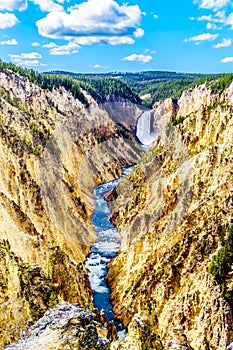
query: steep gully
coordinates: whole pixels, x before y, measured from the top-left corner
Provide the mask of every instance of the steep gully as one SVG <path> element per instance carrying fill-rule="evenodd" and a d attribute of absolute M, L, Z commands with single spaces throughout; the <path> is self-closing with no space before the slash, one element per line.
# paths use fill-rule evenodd
<path fill-rule="evenodd" d="M 110 297 L 111 292 L 105 279 L 108 273 L 107 266 L 111 259 L 115 257 L 117 251 L 120 247 L 120 239 L 118 231 L 114 225 L 109 220 L 110 211 L 108 204 L 104 198 L 104 193 L 114 189 L 124 176 L 132 170 L 133 166 L 122 168 L 122 176 L 119 178 L 110 182 L 97 186 L 94 191 L 95 208 L 91 220 L 98 237 L 91 249 L 91 253 L 87 257 L 85 264 L 89 272 L 89 278 L 91 287 L 94 292 L 93 301 L 94 305 L 99 311 L 104 310 L 107 322 L 113 322 L 117 329 L 120 340 L 125 338 L 126 332 L 122 325 L 114 318 L 115 316 L 113 312 Z M 154 140 L 155 136 L 153 132 L 153 115 L 152 111 L 145 111 L 138 120 L 137 125 L 137 136 L 142 145 L 148 147 Z"/>

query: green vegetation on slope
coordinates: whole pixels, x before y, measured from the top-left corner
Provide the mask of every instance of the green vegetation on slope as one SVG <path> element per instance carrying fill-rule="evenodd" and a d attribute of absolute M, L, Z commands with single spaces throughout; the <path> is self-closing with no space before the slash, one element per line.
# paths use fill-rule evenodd
<path fill-rule="evenodd" d="M 84 74 L 79 74 L 68 72 L 56 71 L 52 74 L 59 74 L 68 75 L 80 81 L 82 86 L 94 97 L 102 101 L 102 97 L 112 93 L 123 97 L 135 102 L 140 103 L 149 107 L 153 106 L 154 103 L 160 100 L 163 100 L 170 97 L 175 99 L 179 98 L 184 90 L 206 82 L 217 81 L 215 80 L 221 76 L 219 74 L 211 75 L 185 73 L 181 73 L 162 71 L 148 71 L 133 73 L 118 73 Z M 119 85 L 120 80 L 125 85 Z M 223 80 L 225 79 L 225 75 L 223 75 Z"/>
<path fill-rule="evenodd" d="M 42 74 L 32 69 L 26 69 L 15 65 L 10 63 L 0 62 L 0 71 L 7 69 L 20 74 L 20 75 L 28 78 L 30 82 L 34 83 L 43 89 L 47 89 L 51 91 L 55 88 L 62 86 L 63 87 L 72 93 L 74 97 L 80 100 L 83 104 L 88 105 L 86 98 L 81 90 L 79 81 L 76 80 L 69 76 L 62 75 L 46 74 Z"/>
<path fill-rule="evenodd" d="M 75 77 L 74 75 L 74 79 L 79 81 L 82 88 L 86 90 L 89 94 L 99 102 L 103 103 L 107 101 L 106 98 L 111 96 L 120 97 L 128 100 L 134 103 L 141 103 L 140 99 L 137 94 L 135 94 L 127 83 L 119 79 L 116 79 L 112 77 L 93 77 L 81 75 Z"/>
<path fill-rule="evenodd" d="M 209 272 L 213 275 L 214 281 L 219 284 L 223 296 L 228 297 L 228 294 L 226 290 L 226 284 L 225 286 L 226 277 L 230 270 L 233 262 L 233 225 L 229 228 L 228 232 L 228 236 L 223 247 L 217 254 L 212 257 L 212 260 L 208 268 Z"/>
<path fill-rule="evenodd" d="M 79 74 L 70 72 L 56 71 L 42 74 L 30 69 L 19 67 L 11 63 L 0 62 L 0 70 L 5 69 L 9 69 L 22 75 L 27 77 L 33 83 L 44 89 L 52 90 L 54 88 L 62 86 L 72 93 L 74 97 L 78 99 L 88 107 L 88 103 L 81 89 L 86 90 L 90 95 L 100 103 L 111 101 L 111 97 L 127 99 L 132 102 L 144 105 L 150 107 L 156 102 L 170 97 L 174 99 L 178 99 L 184 90 L 188 89 L 207 82 L 211 88 L 213 93 L 222 92 L 225 88 L 229 86 L 233 79 L 233 74 L 203 74 L 181 73 L 162 71 L 149 71 L 133 73 L 120 73 L 116 72 L 112 73 L 90 74 Z"/>
<path fill-rule="evenodd" d="M 211 85 L 211 89 L 213 93 L 220 93 L 230 85 L 233 80 L 233 74 L 231 73 L 227 74 L 225 74 L 217 78 Z"/>

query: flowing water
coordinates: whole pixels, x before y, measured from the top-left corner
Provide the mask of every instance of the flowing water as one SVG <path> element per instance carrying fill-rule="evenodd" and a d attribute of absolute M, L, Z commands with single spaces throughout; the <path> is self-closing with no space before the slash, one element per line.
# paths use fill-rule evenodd
<path fill-rule="evenodd" d="M 123 177 L 130 172 L 133 167 L 127 167 L 122 169 L 123 174 L 120 178 L 96 187 L 93 192 L 95 201 L 95 208 L 91 220 L 98 237 L 91 249 L 91 252 L 86 260 L 85 265 L 89 271 L 89 278 L 91 287 L 94 292 L 93 301 L 94 305 L 99 311 L 104 310 L 107 321 L 114 323 L 117 328 L 120 340 L 125 338 L 126 332 L 121 324 L 115 319 L 110 300 L 110 296 L 111 292 L 109 287 L 105 278 L 107 275 L 107 266 L 111 259 L 115 257 L 117 252 L 120 247 L 120 239 L 119 234 L 116 228 L 109 220 L 109 216 L 111 213 L 107 201 L 104 199 L 103 194 L 108 191 L 113 190 Z"/>
<path fill-rule="evenodd" d="M 147 146 L 151 145 L 154 141 L 156 137 L 156 135 L 153 129 L 153 124 L 154 118 L 152 109 L 147 111 L 143 112 L 143 114 L 138 118 L 136 130 L 136 135 L 139 140 L 143 145 Z"/>

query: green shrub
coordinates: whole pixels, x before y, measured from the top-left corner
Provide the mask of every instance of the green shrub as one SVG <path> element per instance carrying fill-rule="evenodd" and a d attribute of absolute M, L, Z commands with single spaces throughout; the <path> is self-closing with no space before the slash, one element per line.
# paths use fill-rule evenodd
<path fill-rule="evenodd" d="M 228 233 L 228 237 L 225 243 L 223 248 L 215 255 L 212 257 L 212 261 L 210 263 L 208 267 L 208 271 L 213 275 L 214 281 L 220 285 L 221 292 L 222 292 L 224 296 L 226 292 L 225 287 L 225 281 L 227 273 L 230 271 L 230 267 L 233 262 L 233 224 L 229 229 Z"/>

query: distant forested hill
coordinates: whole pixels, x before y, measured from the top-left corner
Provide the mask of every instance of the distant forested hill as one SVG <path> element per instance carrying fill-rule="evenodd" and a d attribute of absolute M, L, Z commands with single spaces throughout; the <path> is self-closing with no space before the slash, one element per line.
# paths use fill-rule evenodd
<path fill-rule="evenodd" d="M 109 86 L 113 85 L 117 85 L 116 81 L 120 81 L 126 83 L 127 85 L 134 94 L 136 100 L 140 99 L 141 103 L 150 107 L 156 102 L 160 100 L 163 100 L 169 97 L 175 98 L 179 98 L 181 94 L 185 89 L 190 88 L 205 82 L 206 81 L 214 81 L 222 75 L 217 74 L 212 75 L 185 73 L 180 73 L 164 71 L 146 71 L 134 73 L 118 73 L 118 72 L 103 74 L 79 74 L 60 71 L 52 72 L 52 73 L 72 76 L 74 79 L 78 79 L 87 91 L 89 86 L 89 92 L 93 94 L 92 88 L 99 95 L 101 95 L 109 90 Z"/>
<path fill-rule="evenodd" d="M 208 81 L 211 86 L 213 92 L 225 89 L 233 79 L 233 74 L 213 74 L 211 75 L 187 73 L 181 73 L 162 71 L 148 71 L 133 73 L 122 73 L 116 72 L 103 74 L 83 74 L 61 71 L 56 71 L 43 73 L 39 73 L 31 69 L 26 69 L 15 65 L 11 63 L 0 62 L 0 70 L 5 69 L 9 69 L 22 75 L 28 77 L 30 81 L 45 89 L 52 90 L 53 87 L 62 86 L 71 91 L 74 96 L 84 103 L 88 104 L 82 90 L 83 89 L 93 96 L 98 102 L 103 103 L 107 101 L 110 95 L 130 100 L 131 102 L 141 104 L 150 107 L 156 102 L 171 97 L 175 99 L 179 98 L 182 92 L 187 89 Z"/>

